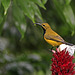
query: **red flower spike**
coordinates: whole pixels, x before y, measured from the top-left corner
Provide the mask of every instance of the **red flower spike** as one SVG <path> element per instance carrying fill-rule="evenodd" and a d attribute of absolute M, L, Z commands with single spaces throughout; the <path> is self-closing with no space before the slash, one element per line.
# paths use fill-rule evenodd
<path fill-rule="evenodd" d="M 69 55 L 69 54 L 68 50 L 66 53 L 66 49 L 65 49 L 61 51 L 60 52 L 57 48 L 56 50 L 58 51 L 53 53 L 54 59 L 53 57 L 51 61 L 53 62 L 51 66 L 52 66 L 51 71 L 52 71 L 52 75 L 74 75 L 75 73 L 75 68 L 74 70 L 75 64 L 75 63 L 72 62 L 72 61 L 74 58 L 74 56 Z"/>

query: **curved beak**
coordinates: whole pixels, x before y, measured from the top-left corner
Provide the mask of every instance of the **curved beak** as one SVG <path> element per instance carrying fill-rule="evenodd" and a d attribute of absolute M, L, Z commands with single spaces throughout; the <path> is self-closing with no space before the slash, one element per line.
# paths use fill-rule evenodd
<path fill-rule="evenodd" d="M 41 25 L 41 23 L 35 23 L 33 24 Z"/>

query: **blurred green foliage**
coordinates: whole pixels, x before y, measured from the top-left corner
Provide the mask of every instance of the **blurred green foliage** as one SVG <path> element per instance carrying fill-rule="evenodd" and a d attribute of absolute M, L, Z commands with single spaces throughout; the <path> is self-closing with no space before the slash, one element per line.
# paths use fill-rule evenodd
<path fill-rule="evenodd" d="M 74 36 L 75 28 L 75 1 L 73 0 L 38 0 L 0 0 L 0 75 L 51 75 L 50 69 L 51 65 L 50 67 L 51 62 L 52 54 L 48 49 L 52 47 L 49 44 L 44 41 L 43 36 L 43 32 L 42 28 L 38 26 L 34 26 L 33 23 L 38 22 L 45 22 L 49 23 L 53 30 L 54 30 L 60 35 L 68 42 L 75 44 L 75 34 Z M 75 61 L 74 59 L 73 63 Z"/>

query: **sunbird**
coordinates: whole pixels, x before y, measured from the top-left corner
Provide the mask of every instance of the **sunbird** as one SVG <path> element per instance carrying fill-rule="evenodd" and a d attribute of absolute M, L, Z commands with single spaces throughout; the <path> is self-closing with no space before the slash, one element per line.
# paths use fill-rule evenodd
<path fill-rule="evenodd" d="M 33 23 L 41 26 L 42 26 L 42 27 L 44 31 L 44 35 L 43 35 L 46 42 L 47 42 L 51 45 L 54 46 L 58 46 L 62 44 L 64 44 L 68 45 L 73 46 L 73 44 L 67 42 L 59 35 L 54 31 L 53 31 L 48 23 Z"/>

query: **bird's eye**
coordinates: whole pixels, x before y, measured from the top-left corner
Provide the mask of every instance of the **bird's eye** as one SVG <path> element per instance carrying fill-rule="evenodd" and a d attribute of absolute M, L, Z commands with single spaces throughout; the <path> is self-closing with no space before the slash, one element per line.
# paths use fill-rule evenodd
<path fill-rule="evenodd" d="M 43 26 L 45 26 L 44 24 Z"/>

